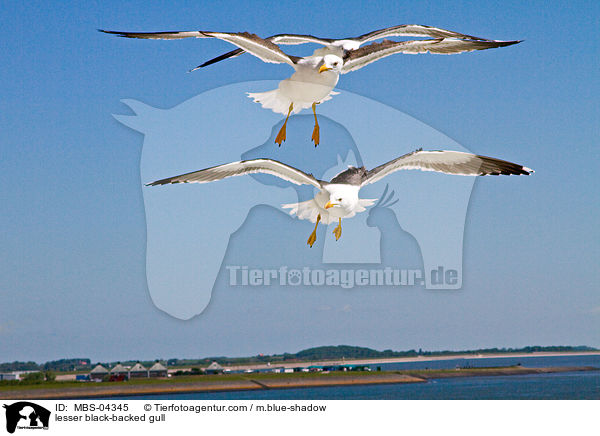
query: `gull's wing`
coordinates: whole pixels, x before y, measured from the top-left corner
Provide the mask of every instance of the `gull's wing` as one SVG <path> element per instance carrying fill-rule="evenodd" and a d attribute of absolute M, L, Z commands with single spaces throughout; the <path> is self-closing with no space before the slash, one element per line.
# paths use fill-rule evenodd
<path fill-rule="evenodd" d="M 261 38 L 256 35 L 247 32 L 239 33 L 209 32 L 202 32 L 204 35 L 220 39 L 230 43 L 268 63 L 287 63 L 293 67 L 299 58 L 295 56 L 291 56 L 284 53 L 277 45 L 270 41 Z"/>
<path fill-rule="evenodd" d="M 109 34 L 113 34 L 121 37 L 143 39 L 181 39 L 193 37 L 198 38 L 205 38 L 216 37 L 213 35 L 207 35 L 213 33 L 220 33 L 222 32 L 194 31 L 174 31 L 152 32 L 134 32 L 114 31 L 98 29 L 98 31 Z M 277 34 L 264 39 L 277 44 L 288 45 L 295 45 L 307 43 L 315 43 L 323 45 L 327 45 L 335 41 L 334 39 L 320 38 L 311 35 L 293 34 Z M 241 49 L 235 50 L 237 56 L 245 51 Z M 232 33 L 231 35 L 236 35 Z"/>
<path fill-rule="evenodd" d="M 109 34 L 113 34 L 119 36 L 128 38 L 147 39 L 165 39 L 163 40 L 180 39 L 193 37 L 198 38 L 210 38 L 201 31 L 178 31 L 156 32 L 137 33 L 133 32 L 112 31 L 100 29 L 97 29 L 101 32 Z"/>
<path fill-rule="evenodd" d="M 278 34 L 264 39 L 275 44 L 288 45 L 297 45 L 307 43 L 315 43 L 323 45 L 328 45 L 335 40 L 315 37 L 311 35 L 287 34 Z M 189 71 L 196 70 L 226 59 L 236 57 L 244 53 L 246 51 L 240 48 L 239 48 L 209 60 Z"/>
<path fill-rule="evenodd" d="M 312 35 L 292 34 L 279 34 L 266 38 L 274 43 L 278 44 L 287 45 L 297 45 L 307 43 L 314 43 L 323 45 L 327 45 L 335 41 L 334 39 L 320 38 Z"/>
<path fill-rule="evenodd" d="M 462 152 L 454 151 L 428 151 L 418 150 L 402 156 L 368 171 L 361 186 L 373 183 L 394 172 L 401 170 L 416 169 L 424 171 L 432 171 L 456 175 L 474 176 L 487 175 L 528 175 L 535 172 L 529 168 L 499 159 Z"/>
<path fill-rule="evenodd" d="M 313 176 L 295 168 L 274 160 L 268 159 L 256 159 L 250 160 L 234 162 L 176 176 L 163 179 L 147 184 L 147 186 L 152 186 L 179 183 L 205 183 L 215 181 L 234 176 L 258 173 L 269 174 L 298 185 L 311 185 L 321 189 L 321 181 L 317 180 Z"/>
<path fill-rule="evenodd" d="M 398 36 L 425 37 L 440 39 L 438 38 L 452 38 L 476 40 L 485 40 L 485 39 L 439 28 L 422 25 L 410 24 L 408 25 L 400 25 L 370 32 L 353 39 L 357 40 L 362 44 L 379 39 Z"/>
<path fill-rule="evenodd" d="M 360 45 L 372 41 L 385 38 L 398 36 L 407 37 L 450 38 L 477 40 L 486 40 L 485 38 L 481 38 L 435 27 L 415 24 L 409 24 L 407 25 L 400 25 L 374 31 L 364 34 L 358 37 L 341 39 L 321 38 L 312 35 L 292 34 L 282 34 L 274 35 L 266 39 L 276 44 L 285 45 L 295 45 L 307 43 L 314 43 L 324 45 L 328 45 L 342 40 L 355 41 Z M 196 67 L 196 69 L 207 66 L 225 59 L 239 56 L 245 52 L 241 49 L 236 49 L 208 61 Z"/>
<path fill-rule="evenodd" d="M 316 37 L 312 35 L 294 34 L 279 34 L 266 38 L 277 44 L 292 45 L 308 43 L 314 43 L 324 45 L 328 45 L 340 41 L 350 40 L 359 42 L 361 45 L 368 42 L 389 37 L 404 36 L 437 38 L 454 38 L 476 40 L 487 40 L 487 39 L 430 26 L 411 24 L 406 24 L 386 28 L 370 32 L 357 37 L 334 39 Z"/>
<path fill-rule="evenodd" d="M 425 53 L 427 52 L 437 54 L 453 54 L 477 50 L 481 50 L 512 45 L 522 41 L 471 40 L 448 38 L 442 38 L 430 40 L 418 40 L 397 42 L 386 40 L 379 43 L 374 43 L 346 53 L 342 70 L 342 74 L 357 70 L 371 63 L 388 56 L 399 53 L 412 54 Z"/>
<path fill-rule="evenodd" d="M 293 66 L 299 58 L 285 54 L 280 48 L 268 39 L 263 39 L 254 34 L 245 32 L 241 33 L 210 32 L 204 31 L 184 31 L 137 33 L 131 32 L 112 31 L 97 29 L 102 32 L 128 38 L 149 39 L 180 39 L 193 37 L 198 38 L 217 38 L 232 43 L 240 48 L 211 60 L 200 66 L 204 66 L 232 56 L 237 56 L 245 51 L 268 63 L 286 63 Z M 277 35 L 270 38 L 277 40 L 280 44 L 300 44 L 306 42 L 315 42 L 320 39 L 307 35 Z M 327 42 L 322 42 L 322 44 L 327 44 Z"/>

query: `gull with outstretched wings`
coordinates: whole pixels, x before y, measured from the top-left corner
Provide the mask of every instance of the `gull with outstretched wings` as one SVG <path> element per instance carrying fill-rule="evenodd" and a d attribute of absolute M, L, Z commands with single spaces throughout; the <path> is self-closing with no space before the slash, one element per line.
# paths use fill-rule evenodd
<path fill-rule="evenodd" d="M 236 176 L 259 173 L 270 174 L 297 185 L 311 185 L 319 190 L 313 199 L 302 202 L 282 205 L 283 208 L 290 209 L 290 214 L 315 223 L 315 227 L 306 243 L 312 247 L 316 239 L 316 230 L 320 221 L 327 225 L 337 219 L 338 225 L 333 232 L 337 240 L 341 237 L 342 231 L 341 222 L 342 218 L 350 218 L 374 203 L 376 199 L 359 199 L 359 191 L 364 186 L 378 181 L 395 171 L 413 169 L 457 175 L 472 176 L 499 175 L 529 175 L 535 171 L 521 165 L 494 158 L 456 151 L 424 151 L 420 149 L 390 161 L 370 170 L 351 166 L 346 170 L 338 174 L 328 182 L 320 180 L 300 170 L 275 160 L 267 159 L 258 159 L 234 162 L 155 181 L 146 186 L 151 186 L 182 183 L 206 183 Z"/>
<path fill-rule="evenodd" d="M 206 62 L 195 69 L 247 52 L 267 63 L 286 63 L 295 69 L 295 73 L 289 78 L 281 81 L 277 89 L 265 92 L 247 94 L 256 102 L 260 103 L 263 107 L 287 116 L 275 140 L 279 146 L 286 139 L 286 126 L 289 115 L 311 107 L 316 121 L 311 138 L 316 146 L 320 143 L 320 131 L 316 114 L 316 105 L 328 100 L 335 94 L 333 90 L 339 79 L 339 75 L 357 70 L 371 63 L 397 53 L 414 54 L 424 53 L 451 54 L 508 46 L 521 42 L 517 40 L 509 41 L 490 40 L 433 27 L 420 25 L 401 25 L 375 31 L 353 38 L 335 39 L 319 38 L 311 35 L 279 34 L 264 39 L 247 32 L 237 33 L 198 31 L 153 32 L 141 33 L 100 30 L 103 32 L 129 38 L 150 39 L 214 38 L 226 41 L 239 48 Z M 296 45 L 305 43 L 315 43 L 325 46 L 314 51 L 312 55 L 305 57 L 292 56 L 283 52 L 278 45 Z M 430 39 L 395 41 L 383 39 L 390 37 L 425 37 Z M 382 42 L 372 42 L 382 38 Z"/>

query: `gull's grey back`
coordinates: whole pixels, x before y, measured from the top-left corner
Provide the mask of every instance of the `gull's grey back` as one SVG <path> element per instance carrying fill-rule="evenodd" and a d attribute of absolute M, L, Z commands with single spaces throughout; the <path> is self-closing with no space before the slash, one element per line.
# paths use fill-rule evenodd
<path fill-rule="evenodd" d="M 364 166 L 359 168 L 351 166 L 348 169 L 340 173 L 333 178 L 329 183 L 346 184 L 358 186 L 361 185 L 363 181 L 367 175 L 367 171 Z"/>

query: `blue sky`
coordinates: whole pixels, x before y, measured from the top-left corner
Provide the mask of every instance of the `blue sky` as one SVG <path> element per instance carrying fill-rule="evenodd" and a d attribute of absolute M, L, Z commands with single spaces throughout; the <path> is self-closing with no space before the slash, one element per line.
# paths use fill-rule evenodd
<path fill-rule="evenodd" d="M 457 349 L 502 346 L 577 344 L 600 346 L 598 152 L 599 96 L 597 22 L 600 6 L 594 1 L 551 4 L 544 2 L 373 2 L 364 10 L 360 2 L 327 2 L 227 3 L 174 2 L 169 3 L 123 2 L 87 2 L 83 5 L 11 2 L 0 11 L 3 27 L 0 115 L 1 214 L 0 309 L 0 361 L 52 359 L 75 356 L 112 360 L 291 352 L 310 346 L 343 343 L 385 349 Z M 125 40 L 96 32 L 97 28 L 146 31 L 199 29 L 254 32 L 262 36 L 285 32 L 344 37 L 403 23 L 426 24 L 493 39 L 522 39 L 526 41 L 513 47 L 454 56 L 394 56 L 342 77 L 339 88 L 390 106 L 428 125 L 473 152 L 522 163 L 537 170 L 531 178 L 477 179 L 470 201 L 465 225 L 462 290 L 439 293 L 418 289 L 397 297 L 384 290 L 356 294 L 276 291 L 268 298 L 236 289 L 216 295 L 207 312 L 188 321 L 173 318 L 153 305 L 146 281 L 146 218 L 139 174 L 144 136 L 120 124 L 111 114 L 132 114 L 120 99 L 135 99 L 157 108 L 172 108 L 206 91 L 246 80 L 279 80 L 290 74 L 287 65 L 267 65 L 248 55 L 189 74 L 185 71 L 231 48 L 225 42 L 204 40 L 160 41 Z M 256 225 L 238 235 L 230 258 L 249 252 L 264 220 L 281 212 L 263 209 Z M 293 317 L 278 316 L 282 308 L 320 300 L 332 310 L 328 316 L 306 310 Z M 360 309 L 346 310 L 348 297 L 365 303 Z M 307 334 L 318 327 L 327 317 L 326 334 Z M 230 120 L 215 120 L 215 129 L 231 128 Z M 381 306 L 387 297 L 395 300 L 393 305 Z M 268 236 L 269 248 L 279 241 Z"/>

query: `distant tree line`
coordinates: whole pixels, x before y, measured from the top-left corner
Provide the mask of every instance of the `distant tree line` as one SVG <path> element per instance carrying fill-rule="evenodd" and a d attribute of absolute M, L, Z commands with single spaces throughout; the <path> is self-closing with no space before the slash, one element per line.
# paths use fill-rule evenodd
<path fill-rule="evenodd" d="M 84 358 L 74 358 L 72 359 L 62 359 L 54 361 L 50 361 L 43 364 L 38 364 L 32 361 L 26 362 L 18 362 L 18 361 L 7 363 L 0 363 L 0 372 L 23 371 L 28 371 L 61 372 L 70 371 L 89 370 L 91 363 L 90 359 Z"/>
<path fill-rule="evenodd" d="M 32 361 L 26 362 L 13 361 L 15 362 L 0 363 L 0 372 L 21 371 L 40 370 L 39 365 L 35 362 Z"/>
<path fill-rule="evenodd" d="M 90 359 L 86 358 L 75 358 L 71 359 L 62 359 L 54 361 L 47 362 L 41 366 L 40 364 L 42 370 L 49 371 L 56 371 L 60 372 L 69 371 L 85 370 L 90 369 L 91 363 Z"/>

